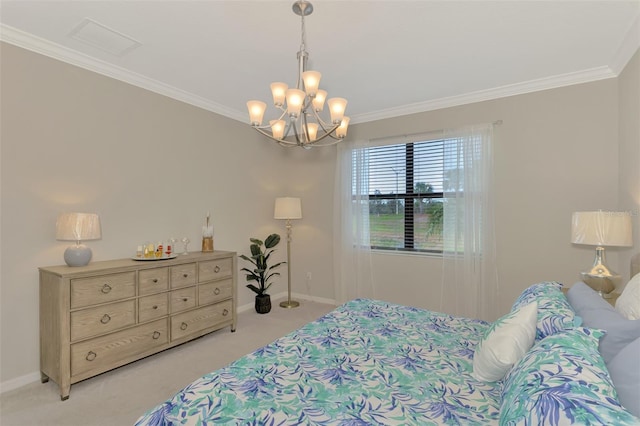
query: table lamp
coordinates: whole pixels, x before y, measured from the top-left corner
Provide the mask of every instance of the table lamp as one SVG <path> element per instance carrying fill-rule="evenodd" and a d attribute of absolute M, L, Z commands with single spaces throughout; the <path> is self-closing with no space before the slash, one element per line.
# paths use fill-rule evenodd
<path fill-rule="evenodd" d="M 65 251 L 64 258 L 67 265 L 74 267 L 87 265 L 91 259 L 92 255 L 91 249 L 83 244 L 82 241 L 101 239 L 101 229 L 99 215 L 92 213 L 74 213 L 63 213 L 59 215 L 56 224 L 56 239 L 62 241 L 75 241 L 75 245 L 69 246 Z"/>
<path fill-rule="evenodd" d="M 301 208 L 301 202 L 300 198 L 282 197 L 275 200 L 274 219 L 286 219 L 287 239 L 287 257 L 288 279 L 288 300 L 280 303 L 280 306 L 286 308 L 294 308 L 299 306 L 299 302 L 291 300 L 291 267 L 290 254 L 291 232 L 292 227 L 291 222 L 292 219 L 302 219 Z"/>
<path fill-rule="evenodd" d="M 605 252 L 605 246 L 622 247 L 632 247 L 632 227 L 631 214 L 627 212 L 595 211 L 574 212 L 572 218 L 572 243 L 596 246 L 595 261 L 590 269 L 581 273 L 581 279 L 605 298 L 614 290 L 616 281 L 620 280 L 620 275 L 613 271 L 606 265 Z"/>

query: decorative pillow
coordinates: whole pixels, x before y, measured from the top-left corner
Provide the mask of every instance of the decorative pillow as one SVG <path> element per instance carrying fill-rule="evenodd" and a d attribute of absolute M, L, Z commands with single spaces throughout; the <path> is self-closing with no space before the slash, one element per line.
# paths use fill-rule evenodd
<path fill-rule="evenodd" d="M 638 273 L 629 281 L 623 290 L 616 303 L 615 308 L 620 313 L 626 318 L 630 320 L 640 320 L 640 273 Z"/>
<path fill-rule="evenodd" d="M 563 425 L 567 424 L 592 425 L 636 425 L 639 420 L 619 404 L 613 384 L 602 359 L 597 350 L 598 339 L 604 332 L 579 327 L 560 331 L 540 341 L 507 373 L 503 385 L 500 416 L 500 425 L 524 424 L 529 425 Z"/>
<path fill-rule="evenodd" d="M 567 297 L 569 301 L 583 321 L 584 326 L 604 330 L 607 334 L 600 340 L 599 347 L 600 351 L 607 365 L 624 347 L 636 339 L 640 337 L 640 320 L 629 320 L 625 318 L 595 291 L 584 283 L 578 282 L 571 287 L 568 292 Z"/>
<path fill-rule="evenodd" d="M 626 346 L 608 363 L 607 367 L 617 391 L 619 399 L 622 405 L 636 416 L 640 418 L 640 337 Z"/>
<path fill-rule="evenodd" d="M 488 382 L 500 381 L 513 365 L 522 358 L 525 353 L 530 349 L 534 341 L 536 333 L 537 311 L 537 302 L 533 302 L 502 317 L 492 324 L 487 330 L 483 338 L 478 345 L 475 351 L 473 361 L 473 376 L 478 380 Z"/>
<path fill-rule="evenodd" d="M 512 311 L 537 300 L 538 305 L 536 341 L 553 334 L 564 329 L 581 325 L 580 319 L 575 317 L 575 312 L 564 295 L 561 290 L 562 284 L 555 282 L 543 282 L 533 285 L 524 290 L 515 302 L 512 308 Z"/>

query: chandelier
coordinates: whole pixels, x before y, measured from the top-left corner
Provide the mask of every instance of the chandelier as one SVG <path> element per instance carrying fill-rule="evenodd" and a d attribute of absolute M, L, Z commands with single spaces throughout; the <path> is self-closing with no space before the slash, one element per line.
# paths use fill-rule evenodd
<path fill-rule="evenodd" d="M 298 64 L 298 78 L 295 88 L 289 88 L 287 84 L 280 82 L 271 83 L 271 88 L 274 106 L 281 112 L 278 119 L 270 120 L 268 125 L 262 126 L 263 117 L 266 109 L 266 102 L 255 100 L 247 102 L 251 126 L 257 131 L 273 140 L 282 146 L 288 147 L 297 146 L 307 148 L 318 146 L 326 146 L 336 144 L 346 137 L 349 121 L 349 117 L 344 116 L 347 100 L 343 98 L 331 98 L 326 101 L 330 115 L 330 121 L 324 121 L 320 115 L 324 108 L 327 91 L 318 89 L 322 73 L 305 69 L 309 55 L 306 49 L 305 18 L 313 12 L 313 6 L 309 1 L 298 0 L 292 6 L 293 12 L 301 17 L 301 42 L 300 49 L 297 54 Z"/>

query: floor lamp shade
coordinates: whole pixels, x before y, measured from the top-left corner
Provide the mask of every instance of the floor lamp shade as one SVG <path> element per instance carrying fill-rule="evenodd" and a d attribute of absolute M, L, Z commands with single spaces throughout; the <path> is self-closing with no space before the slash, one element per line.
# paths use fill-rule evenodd
<path fill-rule="evenodd" d="M 92 255 L 91 249 L 82 244 L 82 241 L 101 239 L 101 228 L 99 216 L 93 213 L 63 213 L 58 216 L 56 224 L 56 239 L 63 241 L 75 241 L 76 244 L 69 247 L 65 250 L 64 257 L 66 263 L 70 266 L 84 266 L 88 264 L 91 259 Z"/>
<path fill-rule="evenodd" d="M 288 280 L 288 299 L 280 303 L 280 306 L 284 308 L 294 308 L 299 306 L 299 302 L 291 300 L 291 258 L 290 254 L 291 250 L 291 232 L 292 228 L 291 221 L 293 219 L 302 219 L 301 202 L 300 198 L 288 197 L 281 197 L 276 199 L 275 203 L 274 214 L 274 219 L 282 219 L 286 220 L 287 238 L 287 258 Z"/>
<path fill-rule="evenodd" d="M 620 275 L 613 271 L 606 265 L 605 246 L 622 247 L 632 247 L 632 225 L 631 214 L 627 212 L 595 211 L 575 212 L 572 216 L 572 231 L 571 242 L 576 244 L 596 246 L 595 261 L 590 269 L 581 273 L 582 280 L 604 296 L 614 290 L 616 281 L 620 281 Z"/>
<path fill-rule="evenodd" d="M 302 219 L 301 202 L 300 198 L 286 197 L 281 197 L 276 199 L 275 204 L 274 215 L 274 219 Z"/>

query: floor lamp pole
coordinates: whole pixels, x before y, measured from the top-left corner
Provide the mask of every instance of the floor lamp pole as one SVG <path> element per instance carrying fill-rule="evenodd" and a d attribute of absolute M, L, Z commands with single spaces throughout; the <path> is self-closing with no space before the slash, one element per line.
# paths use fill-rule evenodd
<path fill-rule="evenodd" d="M 291 231 L 292 227 L 290 219 L 286 219 L 287 239 L 287 258 L 288 280 L 288 297 L 287 301 L 280 302 L 280 307 L 287 308 L 294 308 L 299 306 L 299 302 L 291 300 L 291 268 L 290 251 L 291 235 Z"/>

